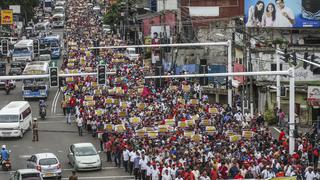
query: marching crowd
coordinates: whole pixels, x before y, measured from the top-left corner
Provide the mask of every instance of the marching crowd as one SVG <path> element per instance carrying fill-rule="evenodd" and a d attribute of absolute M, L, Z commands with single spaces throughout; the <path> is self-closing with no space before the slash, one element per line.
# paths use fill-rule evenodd
<path fill-rule="evenodd" d="M 67 78 L 61 88 L 65 97 L 61 104 L 69 124 L 72 113 L 76 116 L 76 120 L 80 137 L 84 129 L 100 140 L 101 148 L 106 154 L 108 162 L 113 162 L 118 167 L 124 166 L 126 172 L 134 175 L 136 179 L 161 180 L 194 180 L 237 179 L 271 179 L 277 177 L 289 177 L 296 176 L 301 179 L 311 180 L 320 178 L 320 173 L 318 169 L 319 148 L 315 139 L 315 130 L 308 135 L 299 135 L 296 148 L 294 154 L 289 154 L 288 139 L 284 131 L 281 132 L 279 138 L 275 139 L 270 130 L 265 126 L 263 114 L 254 115 L 244 114 L 234 108 L 217 103 L 211 104 L 207 95 L 200 95 L 195 89 L 199 86 L 188 79 L 165 79 L 163 87 L 157 87 L 153 80 L 145 80 L 143 76 L 146 70 L 143 66 L 141 58 L 129 59 L 123 49 L 102 49 L 98 52 L 87 48 L 94 46 L 94 41 L 99 41 L 101 46 L 125 44 L 117 35 L 108 35 L 102 34 L 98 18 L 85 7 L 86 0 L 69 0 L 67 28 L 65 43 L 68 50 L 61 69 L 67 73 L 78 72 L 94 72 L 98 64 L 105 64 L 108 71 L 115 71 L 116 75 L 108 75 L 106 85 L 98 85 L 94 76 Z"/>

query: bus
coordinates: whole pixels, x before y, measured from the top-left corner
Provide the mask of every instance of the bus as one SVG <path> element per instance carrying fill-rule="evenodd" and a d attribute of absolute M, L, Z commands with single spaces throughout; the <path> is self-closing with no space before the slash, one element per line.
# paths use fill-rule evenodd
<path fill-rule="evenodd" d="M 39 35 L 39 36 L 42 35 L 47 36 L 45 35 L 49 34 L 50 30 L 50 22 L 39 22 L 41 23 L 37 23 L 35 26 L 35 33 Z"/>
<path fill-rule="evenodd" d="M 23 63 L 29 62 L 33 60 L 34 60 L 34 47 L 33 40 L 29 39 L 25 39 L 27 40 L 21 40 L 17 43 L 14 46 L 14 48 L 12 54 L 12 60 L 15 61 L 19 61 Z"/>
<path fill-rule="evenodd" d="M 40 40 L 42 45 L 43 44 L 46 45 L 48 47 L 50 47 L 51 53 L 51 58 L 54 59 L 59 59 L 61 55 L 61 42 L 60 35 L 49 35 Z"/>
<path fill-rule="evenodd" d="M 43 6 L 44 12 L 49 13 L 53 12 L 52 11 L 53 4 L 53 0 L 43 0 Z"/>
<path fill-rule="evenodd" d="M 0 133 L 0 137 L 18 137 L 22 138 L 24 134 L 27 130 L 31 128 L 32 120 L 32 112 L 30 104 L 26 101 L 12 101 L 0 110 L 0 127 L 1 125 Z"/>
<path fill-rule="evenodd" d="M 46 99 L 48 97 L 49 89 L 49 85 L 48 78 L 32 78 L 30 79 L 24 79 L 23 82 L 22 89 L 22 93 L 23 99 L 30 98 L 42 98 Z M 49 62 L 47 61 L 35 61 L 27 64 L 22 74 L 23 75 L 40 75 L 49 74 Z"/>
<path fill-rule="evenodd" d="M 61 13 L 57 14 L 54 14 L 52 18 L 52 27 L 55 28 L 59 28 L 59 27 L 63 28 L 65 23 L 65 18 L 64 14 L 60 14 Z"/>

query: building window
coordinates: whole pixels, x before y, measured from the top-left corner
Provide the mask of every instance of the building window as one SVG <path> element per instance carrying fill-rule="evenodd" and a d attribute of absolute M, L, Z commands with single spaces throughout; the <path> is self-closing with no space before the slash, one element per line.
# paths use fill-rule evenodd
<path fill-rule="evenodd" d="M 271 71 L 276 71 L 277 70 L 276 66 L 278 66 L 274 63 L 272 64 L 271 65 Z M 282 71 L 282 67 L 284 67 L 282 65 L 284 64 L 280 64 L 280 71 Z"/>

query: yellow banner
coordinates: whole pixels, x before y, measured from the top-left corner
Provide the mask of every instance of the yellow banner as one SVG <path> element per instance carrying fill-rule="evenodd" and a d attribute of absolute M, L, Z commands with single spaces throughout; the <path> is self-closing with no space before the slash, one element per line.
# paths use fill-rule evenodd
<path fill-rule="evenodd" d="M 209 108 L 209 113 L 218 113 L 218 112 L 217 108 Z"/>
<path fill-rule="evenodd" d="M 295 176 L 291 176 L 293 177 L 281 177 L 273 178 L 270 180 L 297 180 L 297 177 Z"/>
<path fill-rule="evenodd" d="M 148 132 L 148 136 L 153 139 L 157 138 L 158 134 L 158 132 Z"/>
<path fill-rule="evenodd" d="M 186 128 L 187 127 L 187 123 L 184 121 L 179 121 L 178 123 L 178 127 L 182 128 Z"/>
<path fill-rule="evenodd" d="M 254 134 L 254 132 L 252 131 L 243 131 L 242 134 L 242 136 L 246 138 L 246 139 L 250 139 Z"/>
<path fill-rule="evenodd" d="M 159 125 L 159 129 L 158 132 L 163 133 L 169 132 L 168 131 L 168 126 L 166 125 Z"/>
<path fill-rule="evenodd" d="M 98 116 L 101 116 L 103 114 L 103 110 L 101 109 L 97 109 L 99 110 L 95 110 L 95 114 Z"/>
<path fill-rule="evenodd" d="M 1 24 L 4 25 L 12 25 L 13 23 L 13 10 L 1 10 Z"/>
<path fill-rule="evenodd" d="M 239 135 L 233 135 L 229 137 L 230 142 L 236 142 L 240 140 L 241 138 L 241 136 Z"/>
<path fill-rule="evenodd" d="M 125 126 L 122 124 L 118 125 L 115 126 L 115 131 L 118 132 L 124 132 L 125 130 Z"/>
<path fill-rule="evenodd" d="M 130 117 L 130 122 L 133 124 L 138 124 L 140 121 L 140 117 L 132 117 L 131 119 Z"/>
<path fill-rule="evenodd" d="M 87 96 L 86 94 L 85 99 L 85 101 L 93 101 L 93 96 Z"/>
<path fill-rule="evenodd" d="M 167 125 L 174 126 L 175 124 L 175 120 L 173 119 L 165 119 L 165 124 Z"/>

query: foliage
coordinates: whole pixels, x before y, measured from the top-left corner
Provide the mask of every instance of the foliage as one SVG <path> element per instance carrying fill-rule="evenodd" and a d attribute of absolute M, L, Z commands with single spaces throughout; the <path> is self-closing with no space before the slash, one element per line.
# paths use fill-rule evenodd
<path fill-rule="evenodd" d="M 264 116 L 265 122 L 269 123 L 267 124 L 269 125 L 273 125 L 277 123 L 276 117 L 273 110 L 271 109 L 267 109 L 269 110 L 265 111 Z"/>
<path fill-rule="evenodd" d="M 114 4 L 109 8 L 109 9 L 104 16 L 103 20 L 104 24 L 108 24 L 112 26 L 115 24 L 118 24 L 120 19 L 119 16 L 120 18 L 120 4 L 118 3 Z"/>
<path fill-rule="evenodd" d="M 27 21 L 29 21 L 34 15 L 34 10 L 33 8 L 39 5 L 39 0 L 16 0 L 12 1 L 0 1 L 0 6 L 3 10 L 4 9 L 8 8 L 9 5 L 21 5 L 21 12 L 23 17 L 27 16 Z"/>

